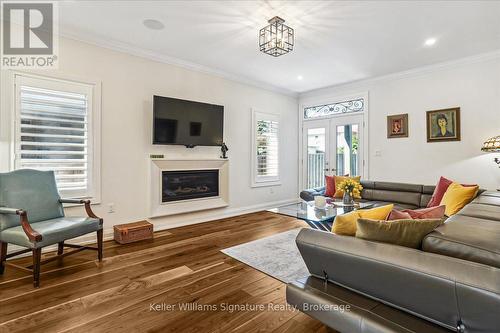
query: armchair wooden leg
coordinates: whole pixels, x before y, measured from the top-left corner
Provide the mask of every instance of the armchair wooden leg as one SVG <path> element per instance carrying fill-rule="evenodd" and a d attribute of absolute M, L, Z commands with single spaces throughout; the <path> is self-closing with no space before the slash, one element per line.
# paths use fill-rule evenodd
<path fill-rule="evenodd" d="M 62 255 L 64 251 L 64 241 L 60 242 L 58 244 L 58 249 L 57 253 L 58 255 Z"/>
<path fill-rule="evenodd" d="M 98 254 L 98 258 L 99 262 L 101 262 L 103 258 L 103 229 L 97 231 L 97 236 Z"/>
<path fill-rule="evenodd" d="M 33 284 L 35 288 L 38 288 L 40 284 L 40 276 L 41 256 L 41 248 L 37 248 L 32 250 L 33 254 L 33 277 L 34 279 Z"/>
<path fill-rule="evenodd" d="M 7 253 L 7 249 L 8 243 L 2 242 L 0 242 L 0 275 L 3 275 L 5 268 L 5 264 Z"/>

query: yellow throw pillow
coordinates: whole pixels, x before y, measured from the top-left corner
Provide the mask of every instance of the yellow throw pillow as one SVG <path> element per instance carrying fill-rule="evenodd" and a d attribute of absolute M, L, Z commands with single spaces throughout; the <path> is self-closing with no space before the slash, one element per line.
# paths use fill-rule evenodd
<path fill-rule="evenodd" d="M 379 220 L 386 220 L 392 210 L 394 206 L 394 204 L 391 204 L 387 205 L 370 209 L 362 209 L 357 211 L 359 215 L 360 218 Z"/>
<path fill-rule="evenodd" d="M 352 211 L 352 212 L 340 215 L 337 215 L 333 223 L 332 232 L 339 235 L 354 236 L 356 233 L 356 226 L 357 220 L 359 216 L 357 211 Z"/>
<path fill-rule="evenodd" d="M 358 218 L 364 218 L 380 220 L 385 220 L 392 210 L 394 205 L 390 203 L 390 205 L 383 206 L 370 209 L 365 209 L 353 211 L 347 214 L 337 215 L 333 223 L 332 232 L 339 235 L 355 236 L 357 227 L 356 225 Z"/>
<path fill-rule="evenodd" d="M 347 179 L 352 179 L 357 182 L 359 183 L 360 181 L 361 176 L 350 177 L 346 176 L 334 176 L 334 182 L 335 186 L 337 186 Z M 336 191 L 333 197 L 336 198 L 342 198 L 344 194 L 344 191 L 339 189 L 336 189 Z M 358 199 L 362 197 L 358 197 L 353 197 Z"/>
<path fill-rule="evenodd" d="M 478 186 L 463 186 L 457 183 L 453 182 L 448 188 L 445 193 L 439 205 L 445 205 L 445 215 L 450 216 L 454 215 L 466 205 L 473 200 L 477 193 L 479 188 Z"/>

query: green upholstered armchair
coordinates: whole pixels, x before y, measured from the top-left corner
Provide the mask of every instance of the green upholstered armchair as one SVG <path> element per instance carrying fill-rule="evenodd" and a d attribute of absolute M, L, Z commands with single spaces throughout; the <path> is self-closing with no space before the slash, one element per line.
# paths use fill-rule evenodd
<path fill-rule="evenodd" d="M 85 249 L 98 250 L 98 261 L 102 260 L 103 219 L 99 218 L 92 212 L 89 200 L 69 199 L 61 199 L 57 189 L 54 173 L 50 171 L 40 171 L 28 169 L 24 169 L 6 173 L 0 173 L 0 276 L 5 271 L 6 259 L 27 252 L 32 252 L 33 258 L 33 265 L 26 268 L 33 271 L 34 286 L 39 287 L 40 268 L 42 264 Z M 66 240 L 92 232 L 97 232 L 97 248 L 63 243 Z M 84 204 L 88 217 L 65 217 L 62 203 Z M 58 243 L 57 255 L 41 262 L 41 248 Z M 8 243 L 27 248 L 18 252 L 7 254 Z M 64 254 L 64 247 L 77 249 Z M 9 262 L 8 265 L 17 266 Z"/>

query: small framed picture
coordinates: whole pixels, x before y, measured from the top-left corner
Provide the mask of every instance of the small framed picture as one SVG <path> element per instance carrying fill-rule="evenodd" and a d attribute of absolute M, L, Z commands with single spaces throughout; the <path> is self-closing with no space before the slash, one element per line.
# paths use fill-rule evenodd
<path fill-rule="evenodd" d="M 397 138 L 408 137 L 408 114 L 401 114 L 397 115 L 391 115 L 387 116 L 387 138 Z"/>
<path fill-rule="evenodd" d="M 460 107 L 452 108 L 439 110 L 427 111 L 426 116 L 427 138 L 427 142 L 459 141 L 460 141 Z"/>

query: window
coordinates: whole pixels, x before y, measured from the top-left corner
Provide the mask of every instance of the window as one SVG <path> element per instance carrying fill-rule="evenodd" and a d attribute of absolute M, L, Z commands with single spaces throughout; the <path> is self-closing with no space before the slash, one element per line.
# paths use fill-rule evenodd
<path fill-rule="evenodd" d="M 99 174 L 98 141 L 99 137 L 97 109 L 94 105 L 94 85 L 23 75 L 15 75 L 16 112 L 15 117 L 15 148 L 14 165 L 15 169 L 28 168 L 47 171 L 51 170 L 55 172 L 56 182 L 61 195 L 65 197 L 98 199 L 100 185 Z"/>
<path fill-rule="evenodd" d="M 253 126 L 252 130 L 253 136 L 253 149 L 252 160 L 253 170 L 253 179 L 252 186 L 267 186 L 279 184 L 279 116 L 274 114 L 267 114 L 254 111 L 253 114 Z"/>
<path fill-rule="evenodd" d="M 304 109 L 304 119 L 308 119 L 315 118 L 324 117 L 341 114 L 359 112 L 364 112 L 364 98 L 356 98 L 358 99 L 348 100 L 344 101 L 335 103 L 321 105 L 306 107 Z"/>

